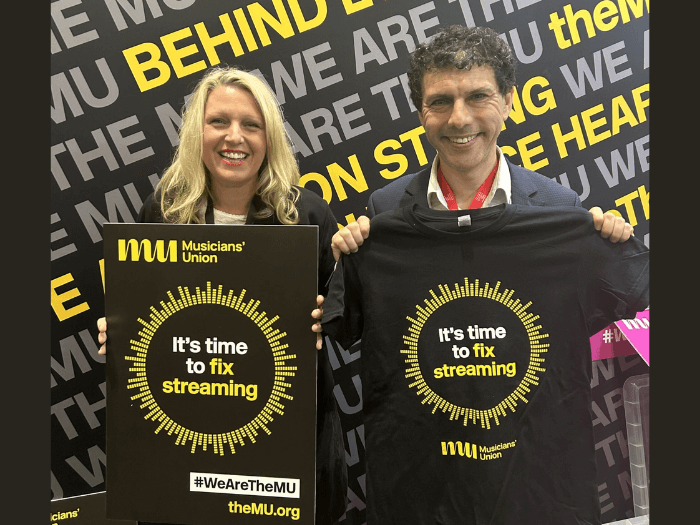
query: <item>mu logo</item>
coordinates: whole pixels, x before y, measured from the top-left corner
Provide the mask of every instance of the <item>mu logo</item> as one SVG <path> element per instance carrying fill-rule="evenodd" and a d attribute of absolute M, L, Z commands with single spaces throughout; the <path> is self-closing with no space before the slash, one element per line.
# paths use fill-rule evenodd
<path fill-rule="evenodd" d="M 442 455 L 457 455 L 464 456 L 475 459 L 477 458 L 477 444 L 471 444 L 468 442 L 445 442 L 441 442 L 442 450 Z"/>
<path fill-rule="evenodd" d="M 132 239 L 127 240 L 123 239 L 118 239 L 118 261 L 126 261 L 130 253 L 130 261 L 136 261 L 143 260 L 146 262 L 153 262 L 157 260 L 159 262 L 177 262 L 178 258 L 177 241 L 175 240 L 168 241 L 162 240 L 157 240 L 153 243 L 147 239 L 140 240 Z"/>

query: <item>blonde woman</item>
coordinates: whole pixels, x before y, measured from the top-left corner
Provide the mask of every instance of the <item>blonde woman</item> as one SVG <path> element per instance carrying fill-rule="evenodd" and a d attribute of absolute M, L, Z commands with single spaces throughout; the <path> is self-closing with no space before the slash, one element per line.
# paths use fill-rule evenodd
<path fill-rule="evenodd" d="M 206 73 L 196 86 L 184 112 L 179 135 L 180 141 L 171 164 L 140 211 L 138 223 L 155 223 L 319 225 L 319 294 L 324 295 L 335 261 L 330 242 L 337 229 L 337 222 L 326 202 L 313 192 L 297 186 L 299 171 L 276 99 L 267 85 L 253 74 L 234 68 L 213 68 Z M 319 354 L 317 395 L 316 524 L 331 524 L 344 514 L 346 504 L 347 480 L 345 453 L 338 411 L 332 391 L 333 379 L 325 351 Z M 106 319 L 98 320 L 99 340 L 103 345 L 100 353 L 106 353 Z"/>

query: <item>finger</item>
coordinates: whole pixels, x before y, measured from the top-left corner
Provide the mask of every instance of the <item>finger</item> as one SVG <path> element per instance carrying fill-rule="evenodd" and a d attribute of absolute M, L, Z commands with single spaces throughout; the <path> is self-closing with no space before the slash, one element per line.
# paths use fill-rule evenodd
<path fill-rule="evenodd" d="M 107 327 L 106 317 L 100 317 L 97 322 L 97 327 L 99 331 L 98 338 L 98 343 L 102 344 L 98 352 L 99 355 L 106 355 L 106 349 L 107 333 L 106 334 Z"/>
<path fill-rule="evenodd" d="M 341 253 L 348 254 L 357 251 L 357 244 L 350 233 L 344 228 L 333 236 L 331 246 L 332 252 L 335 260 L 338 261 Z"/>
<path fill-rule="evenodd" d="M 614 214 L 611 212 L 606 212 L 603 217 L 603 223 L 600 229 L 602 238 L 609 238 L 613 242 L 617 242 L 624 226 L 625 222 L 623 218 Z"/>
<path fill-rule="evenodd" d="M 331 246 L 332 252 L 335 262 L 339 262 L 338 261 L 342 252 L 336 245 L 337 244 L 332 244 Z"/>
<path fill-rule="evenodd" d="M 621 228 L 621 232 L 618 236 L 617 242 L 626 242 L 629 238 L 634 236 L 634 228 L 628 223 L 623 221 L 623 225 Z"/>
<path fill-rule="evenodd" d="M 316 300 L 316 302 L 318 306 L 318 308 L 313 310 L 311 314 L 314 319 L 318 319 L 321 320 L 323 316 L 323 310 L 324 296 L 322 295 L 317 295 Z"/>
<path fill-rule="evenodd" d="M 605 216 L 603 213 L 601 208 L 596 206 L 590 209 L 589 211 L 591 214 L 593 219 L 593 223 L 596 230 L 601 231 L 601 229 L 604 225 L 605 220 Z"/>
<path fill-rule="evenodd" d="M 625 222 L 622 228 L 622 233 L 620 236 L 619 242 L 625 242 L 632 236 L 634 236 L 634 229 L 629 223 Z"/>
<path fill-rule="evenodd" d="M 361 231 L 363 239 L 365 239 L 369 236 L 370 224 L 370 219 L 364 215 L 357 218 L 357 223 Z"/>
<path fill-rule="evenodd" d="M 363 242 L 364 239 L 362 235 L 360 227 L 357 222 L 353 222 L 338 231 L 332 238 L 332 244 L 337 246 L 344 253 L 354 253 Z"/>
<path fill-rule="evenodd" d="M 361 229 L 360 225 L 356 222 L 349 224 L 348 229 L 352 235 L 353 240 L 358 247 L 363 244 L 365 237 Z"/>
<path fill-rule="evenodd" d="M 350 253 L 350 247 L 347 242 L 344 236 L 339 232 L 333 236 L 332 245 L 331 245 L 333 249 L 343 253 Z"/>
<path fill-rule="evenodd" d="M 600 231 L 603 238 L 607 238 L 613 242 L 617 242 L 618 239 L 624 225 L 624 221 L 622 218 L 610 213 L 606 213 L 605 216 L 603 225 Z"/>
<path fill-rule="evenodd" d="M 363 239 L 355 223 L 353 222 L 354 226 L 350 225 L 337 233 L 343 238 L 343 243 L 349 251 L 343 251 L 343 253 L 353 253 L 357 251 Z"/>
<path fill-rule="evenodd" d="M 616 218 L 620 220 L 614 220 L 612 224 L 612 230 L 610 234 L 609 240 L 614 243 L 617 243 L 620 239 L 624 230 L 624 220 L 621 218 Z"/>
<path fill-rule="evenodd" d="M 315 323 L 312 327 L 312 331 L 316 333 L 317 334 L 316 343 L 316 349 L 321 351 L 323 339 L 322 331 L 322 327 L 320 323 Z"/>

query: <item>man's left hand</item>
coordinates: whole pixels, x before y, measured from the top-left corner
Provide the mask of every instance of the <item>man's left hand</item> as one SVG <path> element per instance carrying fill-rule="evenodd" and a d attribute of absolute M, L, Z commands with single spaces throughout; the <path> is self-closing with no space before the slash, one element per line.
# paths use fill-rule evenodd
<path fill-rule="evenodd" d="M 341 253 L 347 254 L 357 252 L 359 247 L 369 235 L 370 223 L 370 219 L 366 216 L 360 216 L 357 220 L 350 223 L 334 234 L 331 245 L 334 258 L 338 261 Z"/>
<path fill-rule="evenodd" d="M 589 210 L 592 215 L 595 229 L 601 232 L 601 236 L 608 239 L 614 243 L 627 241 L 630 237 L 634 235 L 632 226 L 621 217 L 609 212 L 604 213 L 600 207 L 594 207 Z"/>

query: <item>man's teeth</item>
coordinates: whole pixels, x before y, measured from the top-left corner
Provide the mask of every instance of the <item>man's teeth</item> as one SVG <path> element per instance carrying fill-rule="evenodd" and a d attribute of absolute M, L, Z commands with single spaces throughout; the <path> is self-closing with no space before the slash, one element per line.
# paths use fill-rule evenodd
<path fill-rule="evenodd" d="M 475 139 L 477 135 L 473 135 L 469 137 L 451 137 L 450 140 L 455 143 L 462 144 L 464 144 L 470 142 L 474 139 Z"/>
<path fill-rule="evenodd" d="M 244 153 L 236 152 L 222 152 L 221 155 L 227 158 L 239 160 L 241 160 L 247 157 L 248 155 Z"/>

